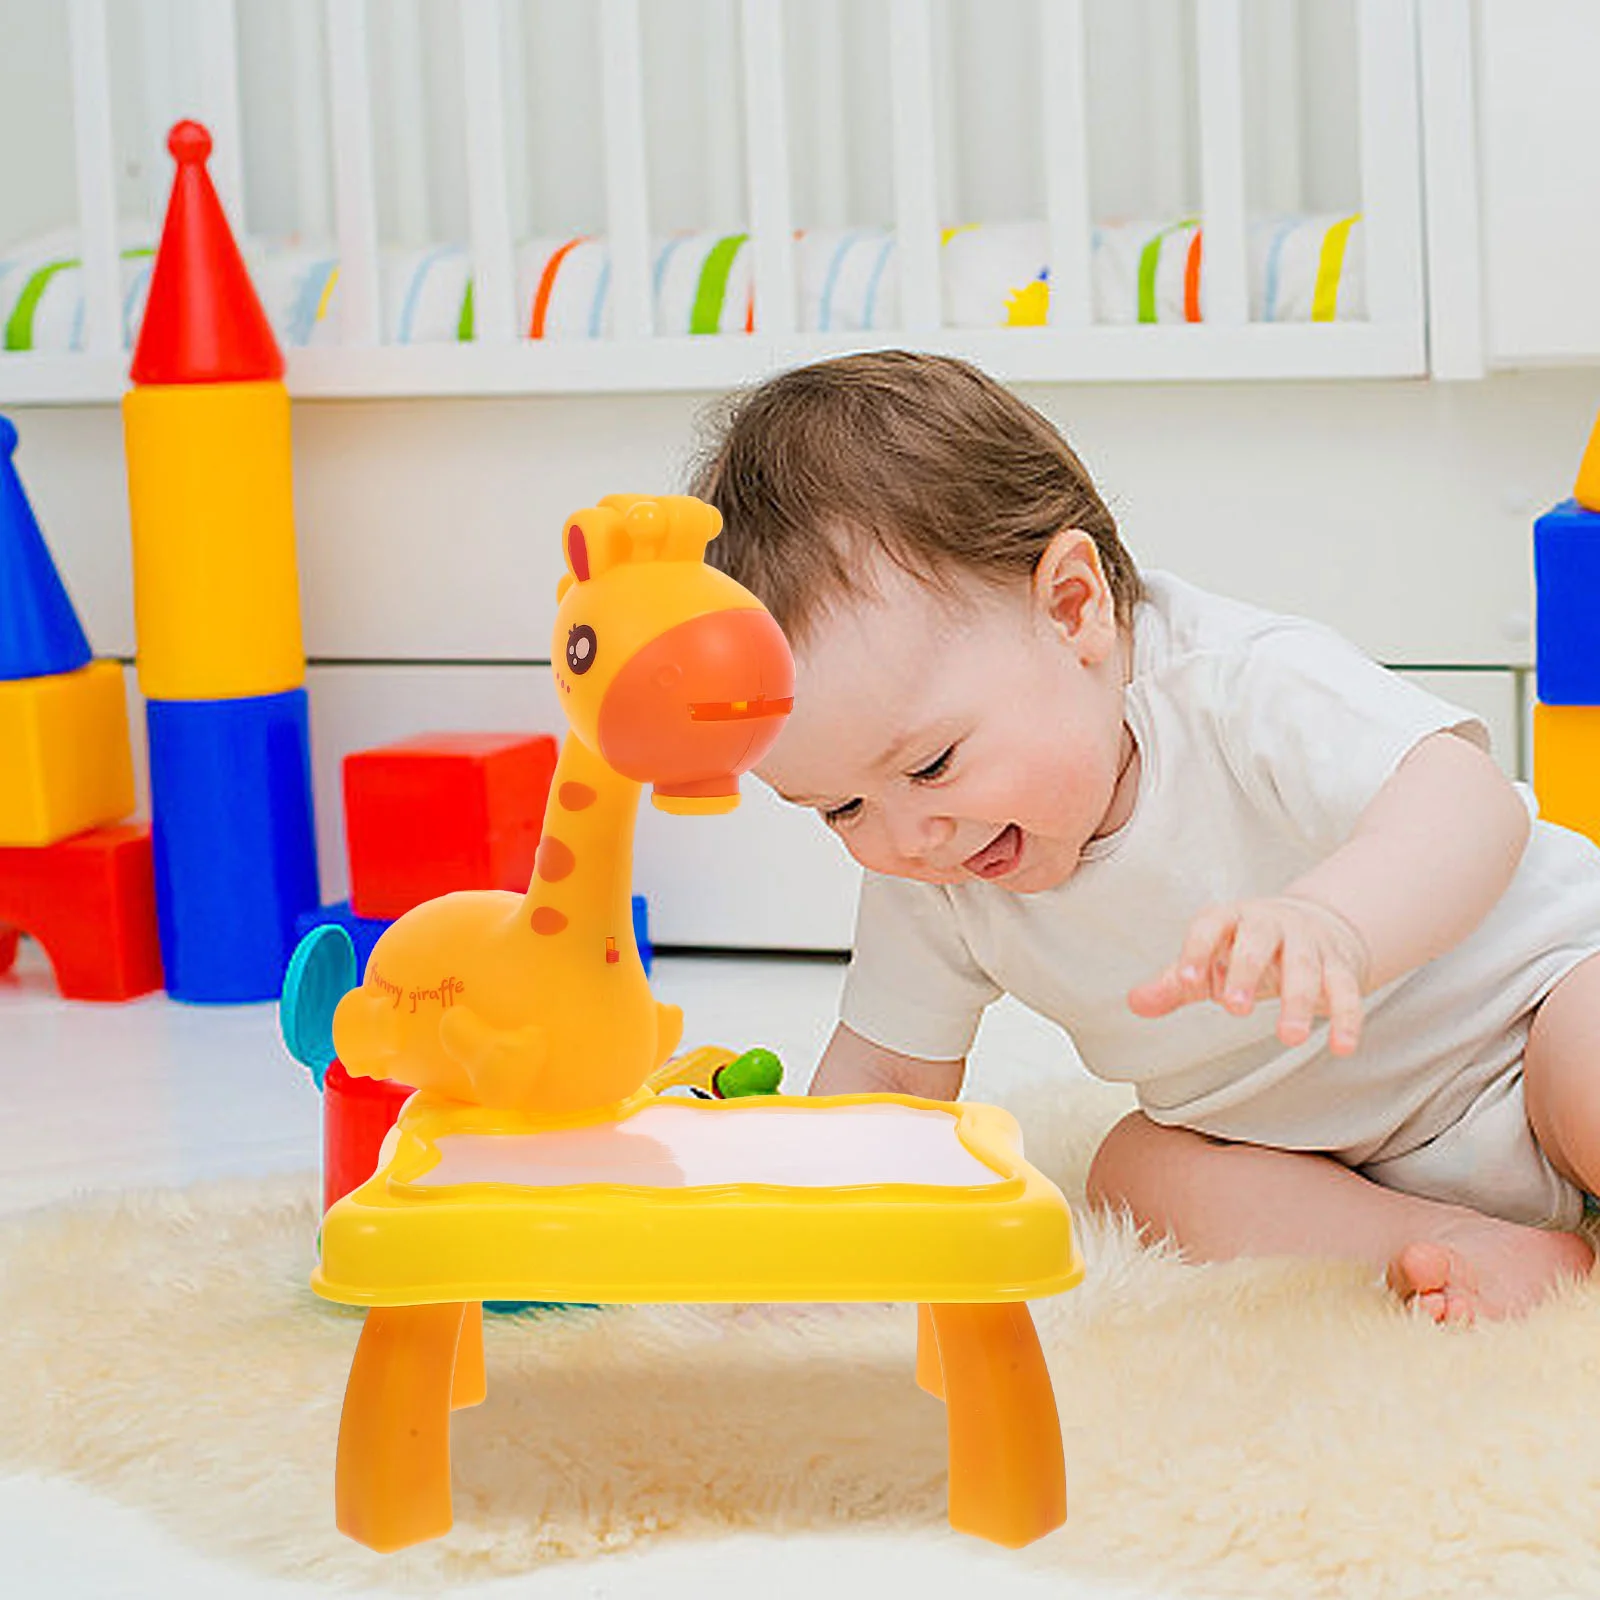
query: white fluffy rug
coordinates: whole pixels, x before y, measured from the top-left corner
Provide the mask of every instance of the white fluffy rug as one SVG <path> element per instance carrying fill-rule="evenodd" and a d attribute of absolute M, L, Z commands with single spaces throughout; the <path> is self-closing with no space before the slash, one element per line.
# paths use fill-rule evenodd
<path fill-rule="evenodd" d="M 0 1464 L 73 1477 L 151 1513 L 194 1546 L 280 1574 L 436 1588 L 635 1542 L 742 1530 L 939 1527 L 944 1516 L 944 1410 L 913 1385 L 914 1317 L 908 1306 L 612 1309 L 488 1321 L 489 1403 L 454 1418 L 456 1529 L 447 1539 L 382 1559 L 339 1537 L 332 1525 L 332 1469 L 341 1395 L 360 1320 L 309 1295 L 314 1185 L 310 1177 L 87 1202 L 16 1218 L 0 1234 Z M 1014 1560 L 1172 1594 L 1406 1596 L 1600 1594 L 1600 1286 L 1575 1287 L 1520 1324 L 1444 1331 L 1404 1312 L 1361 1272 L 1342 1265 L 1259 1262 L 1193 1268 L 1083 1217 L 1090 1276 L 1084 1288 L 1035 1308 L 1062 1410 L 1069 1488 L 1068 1526 Z M 1076 1197 L 1091 1148 L 1124 1101 L 1091 1085 L 1020 1108 L 1032 1158 Z"/>

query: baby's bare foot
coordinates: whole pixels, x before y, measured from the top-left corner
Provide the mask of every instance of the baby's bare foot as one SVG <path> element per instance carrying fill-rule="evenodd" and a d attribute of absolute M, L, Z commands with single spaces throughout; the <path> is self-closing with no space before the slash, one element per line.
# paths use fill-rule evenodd
<path fill-rule="evenodd" d="M 1405 1301 L 1418 1305 L 1437 1322 L 1463 1323 L 1521 1315 L 1538 1302 L 1563 1277 L 1586 1275 L 1594 1263 L 1594 1251 L 1582 1235 L 1538 1229 L 1471 1214 L 1447 1223 L 1430 1238 L 1407 1244 L 1390 1263 L 1386 1277 L 1390 1288 Z"/>

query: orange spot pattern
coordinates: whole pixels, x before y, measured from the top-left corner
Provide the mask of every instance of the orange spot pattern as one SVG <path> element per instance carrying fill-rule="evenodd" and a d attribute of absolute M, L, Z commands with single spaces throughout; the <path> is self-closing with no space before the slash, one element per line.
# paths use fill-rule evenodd
<path fill-rule="evenodd" d="M 575 864 L 575 857 L 571 848 L 557 838 L 547 835 L 540 841 L 536 856 L 536 869 L 538 877 L 549 882 L 559 881 L 571 873 Z"/>
<path fill-rule="evenodd" d="M 559 804 L 565 809 L 571 811 L 581 810 L 592 804 L 598 797 L 595 789 L 583 783 L 569 781 L 561 784 L 558 791 Z"/>
<path fill-rule="evenodd" d="M 533 931 L 542 935 L 551 935 L 558 934 L 566 928 L 568 920 L 565 914 L 552 907 L 540 906 L 533 911 L 530 921 Z"/>

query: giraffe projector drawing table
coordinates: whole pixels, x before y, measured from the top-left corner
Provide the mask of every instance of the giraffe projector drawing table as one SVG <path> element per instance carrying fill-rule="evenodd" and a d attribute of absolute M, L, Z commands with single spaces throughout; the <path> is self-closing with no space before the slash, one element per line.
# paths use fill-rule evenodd
<path fill-rule="evenodd" d="M 529 893 L 465 892 L 424 903 L 378 941 L 362 984 L 338 1000 L 331 1041 L 347 1072 L 416 1085 L 369 1181 L 328 1210 L 313 1288 L 328 1299 L 369 1308 L 346 1389 L 335 1478 L 338 1527 L 383 1552 L 441 1535 L 451 1527 L 449 1413 L 486 1399 L 480 1303 L 486 1300 L 644 1302 L 901 1300 L 919 1304 L 916 1381 L 948 1404 L 951 1525 L 1010 1547 L 1054 1529 L 1066 1515 L 1061 1441 L 1053 1393 L 1025 1300 L 1069 1289 L 1083 1274 L 1062 1195 L 1022 1159 L 1016 1123 L 999 1109 L 889 1095 L 688 1100 L 661 1097 L 682 1014 L 653 1000 L 631 937 L 631 843 L 639 790 L 650 783 L 655 805 L 679 814 L 730 811 L 740 776 L 770 748 L 793 701 L 793 664 L 780 631 L 754 597 L 702 559 L 720 524 L 715 510 L 687 497 L 611 497 L 569 519 L 552 659 L 569 724 Z"/>

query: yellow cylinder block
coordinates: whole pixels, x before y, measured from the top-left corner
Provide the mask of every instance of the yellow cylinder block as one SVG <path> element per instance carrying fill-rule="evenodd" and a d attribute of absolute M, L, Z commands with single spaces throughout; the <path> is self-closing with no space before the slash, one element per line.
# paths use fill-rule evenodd
<path fill-rule="evenodd" d="M 1573 829 L 1600 843 L 1600 707 L 1536 703 L 1534 711 L 1533 776 L 1542 819 Z"/>
<path fill-rule="evenodd" d="M 138 386 L 123 401 L 132 529 L 137 665 L 141 691 L 151 699 L 214 699 L 266 695 L 299 687 L 304 679 L 292 495 L 290 413 L 287 392 L 279 382 Z"/>

